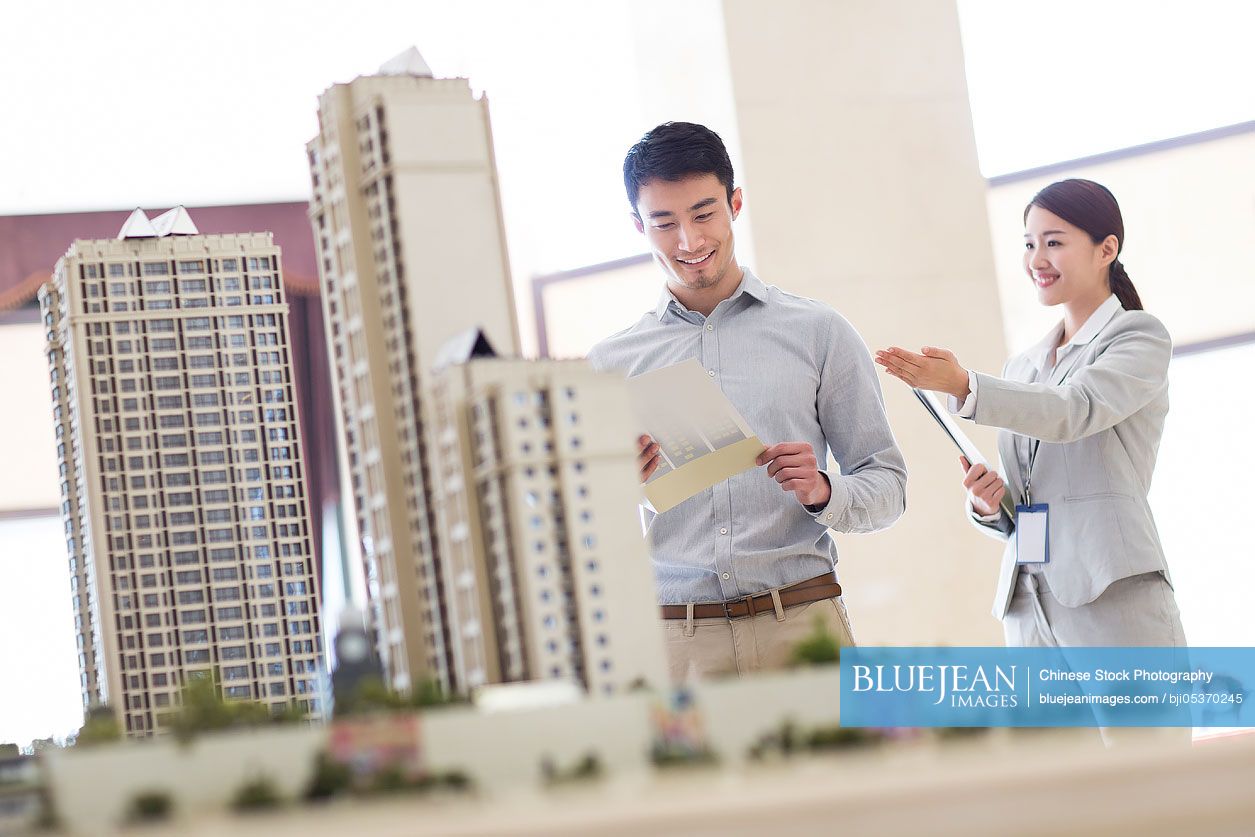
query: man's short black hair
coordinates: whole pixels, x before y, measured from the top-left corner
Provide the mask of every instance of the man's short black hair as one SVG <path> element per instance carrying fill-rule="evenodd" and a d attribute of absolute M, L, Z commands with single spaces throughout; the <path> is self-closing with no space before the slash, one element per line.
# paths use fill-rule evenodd
<path fill-rule="evenodd" d="M 627 153 L 623 167 L 624 182 L 630 203 L 635 213 L 641 185 L 653 179 L 675 182 L 693 175 L 714 174 L 725 188 L 730 205 L 734 188 L 734 172 L 727 150 L 718 134 L 703 125 L 685 122 L 667 122 L 647 132 Z"/>

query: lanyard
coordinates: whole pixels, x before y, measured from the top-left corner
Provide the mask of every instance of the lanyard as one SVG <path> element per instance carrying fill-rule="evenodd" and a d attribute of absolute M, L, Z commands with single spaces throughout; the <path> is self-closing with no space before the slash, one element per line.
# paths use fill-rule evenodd
<path fill-rule="evenodd" d="M 1027 471 L 1024 475 L 1024 497 L 1026 505 L 1032 505 L 1030 488 L 1034 464 L 1041 442 L 1038 438 L 1030 441 L 1029 457 L 1027 467 Z M 1072 365 L 1065 373 L 1055 386 L 1062 386 L 1076 370 L 1078 359 L 1073 359 Z M 1114 316 L 1086 343 L 1091 343 L 1103 333 L 1115 317 Z M 1058 363 L 1057 358 L 1052 370 L 1057 369 Z M 1080 352 L 1080 347 L 1075 347 L 1073 351 Z M 1057 349 L 1051 351 L 1057 352 Z"/>
<path fill-rule="evenodd" d="M 1030 441 L 1030 448 L 1027 471 L 1024 480 L 1024 495 L 1025 505 L 1032 505 L 1031 492 L 1031 483 L 1033 468 L 1039 447 L 1041 443 L 1037 438 Z"/>

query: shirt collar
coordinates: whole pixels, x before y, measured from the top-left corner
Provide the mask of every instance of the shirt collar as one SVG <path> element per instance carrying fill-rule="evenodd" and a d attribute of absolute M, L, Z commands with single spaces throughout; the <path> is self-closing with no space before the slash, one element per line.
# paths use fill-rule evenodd
<path fill-rule="evenodd" d="M 725 302 L 730 302 L 745 294 L 761 302 L 766 302 L 768 297 L 768 288 L 762 281 L 747 268 L 742 267 L 743 273 L 743 279 L 737 289 Z M 682 313 L 688 310 L 674 296 L 666 285 L 664 284 L 658 303 L 654 311 L 656 318 L 661 321 L 669 309 L 674 305 L 677 313 Z"/>
<path fill-rule="evenodd" d="M 1123 310 L 1121 303 L 1116 295 L 1111 294 L 1091 315 L 1084 324 L 1063 348 L 1086 345 L 1093 340 L 1118 312 Z"/>
<path fill-rule="evenodd" d="M 1124 310 L 1118 298 L 1113 293 L 1096 309 L 1072 338 L 1066 343 L 1058 347 L 1056 358 L 1062 357 L 1066 350 L 1086 345 L 1093 340 L 1118 312 Z M 1028 356 L 1039 370 L 1044 368 L 1050 352 L 1055 350 L 1064 327 L 1061 321 L 1048 335 L 1028 352 Z"/>

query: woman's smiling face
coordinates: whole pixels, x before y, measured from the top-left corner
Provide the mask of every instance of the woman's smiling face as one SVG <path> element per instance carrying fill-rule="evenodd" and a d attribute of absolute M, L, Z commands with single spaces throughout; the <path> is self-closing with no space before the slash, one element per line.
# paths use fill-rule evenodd
<path fill-rule="evenodd" d="M 1036 287 L 1039 301 L 1044 305 L 1050 306 L 1091 298 L 1104 299 L 1110 292 L 1107 281 L 1107 268 L 1114 256 L 1114 236 L 1109 236 L 1110 242 L 1094 243 L 1086 232 L 1041 207 L 1034 205 L 1029 209 L 1025 222 L 1025 241 L 1024 264 L 1025 272 Z"/>

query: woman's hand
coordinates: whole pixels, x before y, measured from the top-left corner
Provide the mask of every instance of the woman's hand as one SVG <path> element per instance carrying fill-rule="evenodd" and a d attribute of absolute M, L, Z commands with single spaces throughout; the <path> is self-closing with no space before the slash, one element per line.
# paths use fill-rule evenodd
<path fill-rule="evenodd" d="M 974 511 L 982 517 L 998 513 L 1000 509 L 1000 502 L 1005 493 L 1005 484 L 997 472 L 988 470 L 983 464 L 971 465 L 966 458 L 961 456 L 960 461 L 965 473 L 963 484 L 966 489 Z"/>
<path fill-rule="evenodd" d="M 881 365 L 890 374 L 911 386 L 952 395 L 962 401 L 966 399 L 969 393 L 968 371 L 960 365 L 955 355 L 948 350 L 930 347 L 923 348 L 921 355 L 896 347 L 891 348 L 876 352 L 875 362 Z"/>

